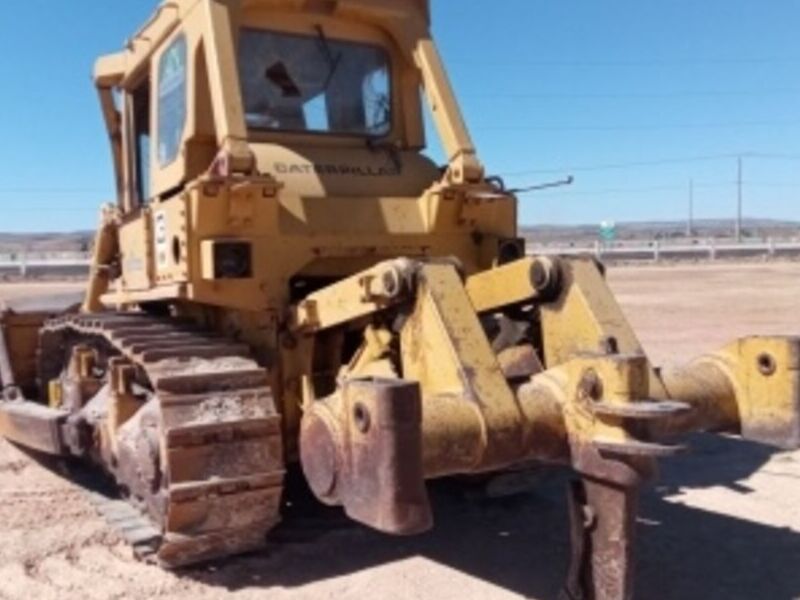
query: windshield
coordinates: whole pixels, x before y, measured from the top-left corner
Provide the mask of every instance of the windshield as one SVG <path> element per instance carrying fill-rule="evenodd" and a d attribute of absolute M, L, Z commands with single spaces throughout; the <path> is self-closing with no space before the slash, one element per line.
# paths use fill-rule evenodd
<path fill-rule="evenodd" d="M 244 29 L 240 38 L 239 67 L 247 125 L 251 129 L 326 133 L 383 137 L 391 130 L 391 93 L 388 56 L 385 50 L 377 46 L 328 39 L 320 28 L 318 35 L 298 35 L 259 30 Z"/>

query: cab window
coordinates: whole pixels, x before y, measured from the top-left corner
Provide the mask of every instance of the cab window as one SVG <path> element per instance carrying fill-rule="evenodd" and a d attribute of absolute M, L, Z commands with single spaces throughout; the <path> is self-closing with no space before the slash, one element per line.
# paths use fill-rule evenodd
<path fill-rule="evenodd" d="M 159 165 L 164 168 L 175 160 L 180 150 L 187 116 L 187 45 L 185 36 L 179 36 L 166 50 L 159 61 L 158 74 L 158 126 L 157 130 L 158 138 L 157 148 Z"/>
<path fill-rule="evenodd" d="M 133 146 L 132 150 L 133 166 L 135 178 L 133 191 L 136 197 L 133 202 L 140 204 L 147 202 L 150 194 L 150 163 L 151 149 L 150 142 L 151 138 L 150 117 L 150 83 L 147 79 L 133 91 L 130 97 L 132 108 L 131 112 L 133 120 Z"/>
<path fill-rule="evenodd" d="M 240 36 L 239 53 L 239 67 L 247 125 L 252 130 L 269 130 L 354 135 L 377 138 L 385 136 L 392 130 L 390 61 L 386 49 L 370 44 L 328 39 L 323 30 L 319 29 L 317 35 L 300 35 L 261 30 L 245 29 Z"/>

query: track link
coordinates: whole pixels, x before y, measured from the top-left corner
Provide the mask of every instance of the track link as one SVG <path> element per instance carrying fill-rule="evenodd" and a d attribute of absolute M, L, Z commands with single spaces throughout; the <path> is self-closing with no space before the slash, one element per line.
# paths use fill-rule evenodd
<path fill-rule="evenodd" d="M 145 374 L 153 397 L 120 429 L 117 441 L 120 454 L 138 455 L 144 443 L 153 455 L 150 473 L 146 464 L 126 469 L 116 464 L 106 465 L 123 489 L 130 492 L 132 502 L 108 501 L 99 503 L 99 510 L 130 544 L 140 559 L 154 561 L 167 568 L 175 568 L 256 549 L 264 545 L 267 533 L 280 521 L 280 502 L 283 488 L 284 468 L 280 420 L 268 385 L 267 372 L 250 357 L 248 347 L 201 330 L 191 323 L 133 313 L 104 313 L 61 317 L 47 322 L 41 334 L 40 376 L 45 383 L 63 368 L 65 351 L 69 344 L 100 341 L 110 356 L 123 356 Z"/>

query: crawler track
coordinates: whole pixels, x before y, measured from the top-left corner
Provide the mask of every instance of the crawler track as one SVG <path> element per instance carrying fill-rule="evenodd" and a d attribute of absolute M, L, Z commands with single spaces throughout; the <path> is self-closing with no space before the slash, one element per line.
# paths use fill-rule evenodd
<path fill-rule="evenodd" d="M 104 503 L 101 511 L 131 544 L 139 557 L 173 568 L 252 550 L 263 545 L 266 533 L 278 523 L 284 473 L 280 422 L 267 381 L 267 373 L 250 358 L 247 347 L 202 331 L 190 323 L 138 314 L 106 313 L 93 315 L 72 315 L 48 321 L 42 331 L 39 364 L 42 383 L 58 377 L 70 348 L 77 344 L 101 348 L 104 358 L 123 357 L 138 369 L 137 381 L 149 390 L 149 399 L 121 429 L 111 445 L 117 449 L 112 459 L 100 459 L 129 497 L 129 505 Z M 96 447 L 90 454 L 98 460 Z"/>

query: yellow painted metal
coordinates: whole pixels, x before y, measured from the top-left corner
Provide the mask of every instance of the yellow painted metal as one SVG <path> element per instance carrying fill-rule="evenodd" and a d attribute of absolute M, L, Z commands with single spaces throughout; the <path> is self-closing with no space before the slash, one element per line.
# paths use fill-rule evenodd
<path fill-rule="evenodd" d="M 727 372 L 733 382 L 741 426 L 741 433 L 746 439 L 767 443 L 779 443 L 788 448 L 793 448 L 800 444 L 800 340 L 788 338 L 775 338 L 757 337 L 742 340 L 732 345 L 720 354 Z"/>
<path fill-rule="evenodd" d="M 344 280 L 321 291 L 312 294 L 296 306 L 293 316 L 293 330 L 317 331 L 331 328 L 369 315 L 397 303 L 406 296 L 415 265 L 408 260 L 395 260 L 382 263 L 371 269 Z"/>
<path fill-rule="evenodd" d="M 48 404 L 50 408 L 59 409 L 63 407 L 63 388 L 60 380 L 56 379 L 53 379 L 48 382 Z"/>
<path fill-rule="evenodd" d="M 391 360 L 392 349 L 391 345 L 394 339 L 393 331 L 383 328 L 378 328 L 369 324 L 364 330 L 364 343 L 347 366 L 346 371 L 349 377 L 358 378 L 372 378 L 387 379 L 398 378 L 398 373 Z"/>
<path fill-rule="evenodd" d="M 533 300 L 538 295 L 532 281 L 531 272 L 535 264 L 535 259 L 527 258 L 508 265 L 478 273 L 468 278 L 466 284 L 466 290 L 476 312 L 480 313 L 499 309 L 506 306 Z"/>
<path fill-rule="evenodd" d="M 311 336 L 286 334 L 281 337 L 278 346 L 278 364 L 273 370 L 272 388 L 278 404 L 278 409 L 281 413 L 287 460 L 296 461 L 298 457 L 298 439 L 303 413 L 316 398 L 313 382 L 313 368 L 316 339 Z"/>
<path fill-rule="evenodd" d="M 216 279 L 215 270 L 215 248 L 219 242 L 223 242 L 228 240 L 215 240 L 202 240 L 200 246 L 200 258 L 201 266 L 200 270 L 202 278 L 207 281 L 212 281 Z"/>
<path fill-rule="evenodd" d="M 580 354 L 605 352 L 609 343 L 615 346 L 616 351 L 626 354 L 644 354 L 643 349 L 606 282 L 596 262 L 589 258 L 564 261 L 562 288 L 564 292 L 557 301 L 544 305 L 541 311 L 544 355 L 547 368 L 557 366 Z"/>
<path fill-rule="evenodd" d="M 117 434 L 122 426 L 132 418 L 142 406 L 143 402 L 134 395 L 132 383 L 135 379 L 136 367 L 125 359 L 119 358 L 112 358 L 109 367 L 111 380 L 110 385 L 110 399 L 107 426 L 107 438 L 106 443 L 114 456 L 118 455 Z"/>
<path fill-rule="evenodd" d="M 546 368 L 552 368 L 582 354 L 598 354 L 619 353 L 629 355 L 646 355 L 644 350 L 607 283 L 597 262 L 590 258 L 580 258 L 561 261 L 560 273 L 562 294 L 555 301 L 546 303 L 541 308 L 542 349 Z M 650 392 L 653 397 L 667 397 L 660 379 L 650 367 Z"/>
<path fill-rule="evenodd" d="M 105 206 L 101 211 L 100 224 L 96 233 L 93 251 L 90 276 L 82 309 L 87 312 L 99 311 L 104 308 L 101 297 L 109 291 L 110 282 L 118 276 L 119 266 L 117 262 L 120 250 L 118 236 L 118 221 L 119 216 L 114 206 Z"/>
<path fill-rule="evenodd" d="M 644 355 L 616 355 L 576 357 L 566 364 L 570 382 L 577 382 L 575 395 L 565 403 L 565 422 L 567 431 L 573 443 L 578 442 L 588 444 L 606 443 L 623 444 L 633 441 L 633 437 L 625 426 L 624 419 L 614 415 L 606 416 L 599 416 L 595 405 L 602 403 L 607 406 L 620 409 L 632 404 L 646 400 L 650 397 L 649 382 L 649 366 Z"/>
<path fill-rule="evenodd" d="M 704 358 L 680 373 L 654 371 L 610 294 L 597 266 L 588 259 L 564 259 L 560 266 L 567 283 L 559 299 L 541 303 L 543 339 L 555 347 L 548 369 L 513 388 L 506 380 L 476 314 L 480 308 L 492 308 L 503 303 L 481 287 L 489 281 L 508 283 L 513 305 L 534 289 L 514 290 L 509 278 L 528 272 L 534 262 L 527 259 L 500 269 L 483 279 L 480 274 L 465 285 L 453 264 L 418 264 L 408 284 L 413 307 L 399 333 L 400 356 L 397 365 L 403 377 L 420 383 L 424 401 L 423 434 L 424 471 L 427 477 L 498 469 L 533 459 L 565 462 L 591 473 L 600 459 L 593 448 L 605 448 L 631 456 L 633 461 L 674 451 L 653 442 L 662 435 L 706 428 L 734 433 L 790 446 L 796 444 L 800 411 L 799 340 L 752 338 L 719 353 Z M 386 368 L 391 335 L 385 330 L 379 340 L 369 328 L 362 348 L 342 375 L 346 380 Z M 342 317 L 324 320 L 338 326 L 347 321 L 347 293 L 353 307 L 363 295 L 359 274 L 346 283 L 332 288 L 337 294 L 315 294 L 315 311 Z M 348 315 L 353 321 L 378 310 L 373 308 Z"/>
<path fill-rule="evenodd" d="M 784 337 L 754 337 L 736 341 L 718 352 L 698 358 L 684 367 L 665 369 L 660 374 L 665 390 L 665 398 L 679 398 L 693 407 L 692 412 L 678 419 L 673 419 L 660 426 L 658 434 L 677 434 L 700 430 L 736 433 L 750 440 L 794 449 L 800 442 L 800 339 Z"/>
<path fill-rule="evenodd" d="M 425 449 L 425 463 L 429 469 L 441 459 L 439 455 L 444 446 L 453 450 L 465 442 L 457 438 L 449 439 L 459 414 L 471 411 L 479 418 L 481 443 L 468 451 L 475 460 L 471 470 L 490 470 L 508 462 L 508 457 L 518 455 L 522 447 L 522 432 L 519 405 L 505 379 L 495 356 L 454 267 L 449 265 L 424 265 L 421 269 L 415 309 L 402 331 L 400 336 L 404 377 L 421 383 L 426 403 L 445 405 L 447 396 L 465 404 L 463 410 L 439 413 L 440 419 L 423 419 L 423 427 L 428 445 Z M 444 443 L 433 442 L 438 438 L 444 439 Z"/>
<path fill-rule="evenodd" d="M 450 161 L 449 175 L 454 183 L 479 182 L 483 180 L 483 168 L 477 157 L 476 151 L 459 110 L 453 92 L 437 49 L 433 41 L 428 38 L 418 39 L 413 53 L 422 74 L 424 86 L 437 128 Z"/>
<path fill-rule="evenodd" d="M 420 384 L 423 400 L 423 461 L 425 477 L 498 470 L 535 459 L 580 465 L 590 471 L 586 452 L 597 444 L 631 452 L 646 452 L 652 448 L 648 430 L 631 426 L 630 409 L 651 419 L 662 415 L 646 413 L 651 397 L 651 368 L 643 354 L 578 354 L 514 388 L 506 381 L 455 266 L 444 264 L 419 264 L 415 270 L 413 307 L 400 330 L 398 366 L 403 377 Z M 390 331 L 377 332 L 368 327 L 364 344 L 353 362 L 339 375 L 344 381 L 370 374 L 370 363 L 376 369 L 385 368 L 391 337 Z M 339 406 L 338 393 L 324 400 L 332 407 Z M 321 307 L 334 296 L 319 295 L 317 301 Z M 305 406 L 316 411 L 313 397 Z"/>
<path fill-rule="evenodd" d="M 231 171 L 248 173 L 252 171 L 254 166 L 254 159 L 247 143 L 247 133 L 244 118 L 244 110 L 234 45 L 236 34 L 234 27 L 234 19 L 238 14 L 236 2 L 226 1 L 206 1 L 201 2 L 204 28 L 203 45 L 208 73 L 208 80 L 216 129 L 217 141 L 221 153 L 231 164 Z"/>

